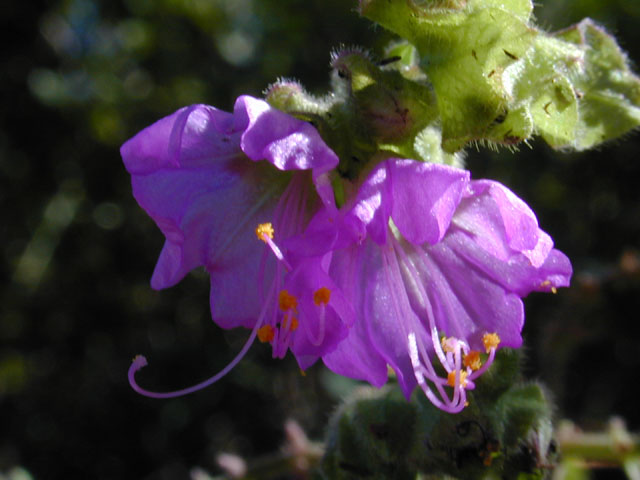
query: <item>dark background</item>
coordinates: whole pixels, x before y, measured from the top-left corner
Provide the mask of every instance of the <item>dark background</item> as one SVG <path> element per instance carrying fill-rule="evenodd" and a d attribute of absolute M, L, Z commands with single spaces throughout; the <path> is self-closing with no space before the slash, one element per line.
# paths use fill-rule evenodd
<path fill-rule="evenodd" d="M 330 50 L 342 44 L 366 45 L 379 55 L 389 36 L 354 13 L 355 0 L 63 0 L 1 2 L 0 21 L 5 37 L 0 50 L 0 473 L 20 464 L 37 479 L 87 478 L 96 479 L 182 479 L 196 466 L 216 474 L 215 452 L 232 451 L 251 459 L 277 450 L 283 438 L 283 421 L 294 417 L 314 439 L 321 439 L 326 419 L 349 384 L 317 365 L 303 378 L 293 360 L 273 361 L 268 348 L 255 346 L 239 367 L 212 388 L 184 398 L 158 401 L 140 397 L 129 388 L 125 375 L 133 355 L 144 352 L 151 362 L 144 375 L 144 385 L 162 390 L 191 385 L 223 367 L 240 348 L 248 332 L 222 331 L 209 318 L 207 276 L 198 271 L 168 291 L 153 292 L 148 283 L 164 238 L 131 197 L 129 178 L 119 158 L 118 146 L 146 125 L 184 105 L 201 101 L 229 111 L 239 93 L 258 95 L 278 77 L 298 78 L 311 92 L 321 94 L 328 89 Z M 489 177 L 506 183 L 536 210 L 542 226 L 574 263 L 573 286 L 554 295 L 533 294 L 527 301 L 527 375 L 547 383 L 558 405 L 558 418 L 570 418 L 585 428 L 599 429 L 613 415 L 621 415 L 633 430 L 640 429 L 638 399 L 633 394 L 640 365 L 640 196 L 639 135 L 631 134 L 591 152 L 576 154 L 553 152 L 539 141 L 515 154 L 469 150 L 468 164 L 476 178 Z M 535 10 L 540 24 L 551 31 L 590 16 L 614 32 L 632 59 L 640 60 L 640 3 L 627 1 L 547 1 Z"/>

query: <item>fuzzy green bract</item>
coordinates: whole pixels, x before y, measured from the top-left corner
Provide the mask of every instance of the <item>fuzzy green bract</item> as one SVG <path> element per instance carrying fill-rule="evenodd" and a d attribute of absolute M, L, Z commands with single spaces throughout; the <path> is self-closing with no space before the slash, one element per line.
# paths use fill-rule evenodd
<path fill-rule="evenodd" d="M 410 1 L 360 0 L 360 12 L 401 37 L 418 52 L 413 67 L 404 69 L 408 78 L 417 79 L 416 68 L 421 70 L 434 89 L 442 128 L 442 147 L 449 152 L 457 151 L 472 142 L 511 146 L 538 134 L 553 147 L 583 150 L 620 135 L 640 125 L 640 81 L 630 70 L 626 56 L 607 32 L 588 19 L 573 27 L 550 35 L 533 24 L 531 0 L 499 1 L 487 0 L 415 2 Z M 409 50 L 395 46 L 405 64 L 410 61 Z"/>
<path fill-rule="evenodd" d="M 458 415 L 448 415 L 439 410 L 422 395 L 415 395 L 410 403 L 406 402 L 397 389 L 385 388 L 378 390 L 367 388 L 358 389 L 335 413 L 330 421 L 326 445 L 327 451 L 321 466 L 322 478 L 342 480 L 362 478 L 412 480 L 417 478 L 474 480 L 497 478 L 508 480 L 539 480 L 544 479 L 555 454 L 550 415 L 551 409 L 547 394 L 539 384 L 522 381 L 519 372 L 520 355 L 514 350 L 502 350 L 497 356 L 493 368 L 479 381 L 470 406 Z"/>

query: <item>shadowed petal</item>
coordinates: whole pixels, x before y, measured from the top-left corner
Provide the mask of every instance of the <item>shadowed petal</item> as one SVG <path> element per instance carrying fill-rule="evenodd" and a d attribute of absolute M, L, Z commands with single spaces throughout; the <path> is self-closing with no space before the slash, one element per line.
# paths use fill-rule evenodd
<path fill-rule="evenodd" d="M 350 247 L 334 254 L 331 273 L 345 295 L 357 309 L 356 314 L 356 320 L 350 328 L 348 335 L 333 351 L 323 356 L 323 361 L 327 367 L 336 373 L 357 379 L 364 380 L 377 387 L 382 386 L 388 379 L 387 362 L 372 345 L 372 341 L 369 335 L 369 325 L 365 318 L 363 309 L 366 296 L 367 284 L 362 280 L 368 257 L 360 247 Z"/>

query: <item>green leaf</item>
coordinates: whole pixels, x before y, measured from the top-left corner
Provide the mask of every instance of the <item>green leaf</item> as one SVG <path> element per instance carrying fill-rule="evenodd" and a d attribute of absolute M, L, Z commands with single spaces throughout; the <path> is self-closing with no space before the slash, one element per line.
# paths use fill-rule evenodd
<path fill-rule="evenodd" d="M 533 4 L 531 0 L 470 0 L 469 5 L 470 9 L 477 9 L 491 7 L 499 8 L 513 14 L 524 22 L 529 22 L 533 9 Z"/>
<path fill-rule="evenodd" d="M 617 137 L 640 125 L 640 79 L 630 70 L 627 57 L 617 44 L 614 38 L 590 19 L 586 19 L 576 25 L 556 34 L 557 38 L 576 46 L 583 54 L 576 59 L 574 67 L 568 71 L 568 78 L 572 83 L 579 100 L 579 121 L 573 147 L 578 150 L 585 150 L 597 144 Z"/>
<path fill-rule="evenodd" d="M 582 52 L 574 46 L 545 35 L 540 35 L 535 40 L 531 49 L 521 62 L 515 64 L 505 72 L 506 85 L 514 85 L 509 88 L 511 95 L 524 106 L 536 132 L 548 143 L 555 148 L 569 147 L 575 139 L 579 116 L 576 93 L 568 77 L 569 72 L 574 68 L 575 58 L 582 58 Z"/>
<path fill-rule="evenodd" d="M 532 4 L 530 0 L 447 0 L 416 1 L 360 0 L 361 14 L 405 38 L 391 52 L 399 57 L 398 70 L 406 79 L 433 84 L 442 134 L 442 146 L 446 152 L 457 152 L 470 142 L 512 145 L 538 134 L 554 148 L 583 150 L 624 134 L 640 124 L 640 79 L 630 71 L 627 58 L 611 35 L 588 19 L 570 28 L 552 35 L 538 29 L 531 24 Z M 426 79 L 420 75 L 419 70 L 426 74 Z"/>
<path fill-rule="evenodd" d="M 470 141 L 482 139 L 509 105 L 510 99 L 505 90 L 502 74 L 506 68 L 524 55 L 530 47 L 537 33 L 527 22 L 530 12 L 530 2 L 515 1 L 509 2 L 479 1 L 470 2 L 465 9 L 437 9 L 411 2 L 387 2 L 379 0 L 373 0 L 361 3 L 361 11 L 364 15 L 409 40 L 419 50 L 420 64 L 434 88 L 442 125 L 444 149 L 449 152 L 457 151 Z M 524 134 L 527 129 L 520 128 Z"/>

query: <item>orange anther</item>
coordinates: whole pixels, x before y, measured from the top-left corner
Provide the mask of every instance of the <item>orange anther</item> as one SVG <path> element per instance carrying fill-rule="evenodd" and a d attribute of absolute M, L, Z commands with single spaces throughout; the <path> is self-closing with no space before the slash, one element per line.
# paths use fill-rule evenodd
<path fill-rule="evenodd" d="M 463 356 L 463 365 L 470 368 L 474 371 L 480 369 L 481 363 L 480 352 L 474 350 Z"/>
<path fill-rule="evenodd" d="M 281 290 L 279 294 L 279 308 L 283 311 L 294 310 L 297 306 L 297 301 L 296 297 L 292 295 L 286 290 Z"/>
<path fill-rule="evenodd" d="M 321 287 L 321 288 L 315 291 L 313 296 L 314 302 L 316 306 L 320 306 L 320 304 L 324 304 L 325 305 L 329 303 L 331 292 L 328 288 L 324 287 Z"/>
<path fill-rule="evenodd" d="M 263 343 L 271 342 L 274 338 L 275 334 L 274 330 L 271 326 L 267 324 L 259 328 L 257 334 L 259 341 Z"/>
<path fill-rule="evenodd" d="M 456 371 L 453 371 L 448 373 L 447 384 L 452 387 L 455 387 L 456 373 Z M 463 388 L 466 387 L 467 383 L 466 376 L 467 378 L 467 372 L 465 371 L 460 371 L 460 384 Z"/>
<path fill-rule="evenodd" d="M 288 328 L 291 331 L 295 331 L 298 327 L 299 323 L 297 318 L 292 316 L 286 315 L 281 326 L 286 329 Z"/>

